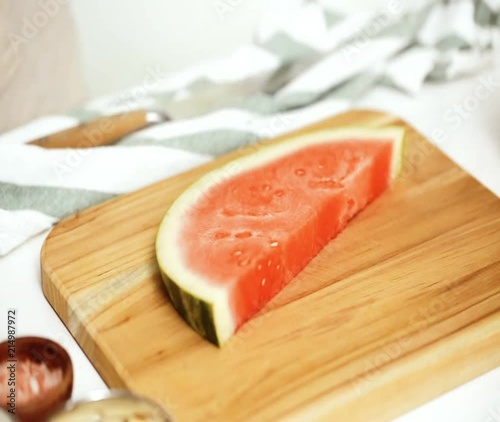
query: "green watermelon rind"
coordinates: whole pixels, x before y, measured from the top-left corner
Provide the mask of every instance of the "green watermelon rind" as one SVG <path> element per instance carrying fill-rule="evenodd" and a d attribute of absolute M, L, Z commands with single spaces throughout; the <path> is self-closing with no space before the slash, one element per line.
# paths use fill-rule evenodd
<path fill-rule="evenodd" d="M 176 310 L 185 321 L 200 335 L 208 340 L 212 343 L 219 346 L 219 343 L 215 328 L 213 317 L 213 308 L 212 304 L 184 291 L 162 271 L 162 277 L 166 287 L 168 294 L 173 305 Z"/>
<path fill-rule="evenodd" d="M 172 204 L 161 222 L 156 241 L 156 252 L 158 264 L 169 296 L 175 309 L 180 315 L 195 331 L 215 345 L 220 347 L 235 333 L 235 326 L 229 303 L 229 296 L 227 290 L 192 272 L 182 262 L 182 258 L 177 245 L 182 243 L 182 239 L 177 239 L 183 216 L 205 192 L 219 183 L 242 172 L 256 168 L 303 148 L 322 143 L 330 143 L 347 139 L 362 139 L 373 140 L 390 138 L 395 140 L 391 162 L 391 183 L 401 171 L 405 129 L 399 126 L 378 128 L 370 127 L 350 127 L 318 131 L 309 134 L 294 136 L 281 142 L 262 147 L 254 153 L 236 159 L 204 175 L 185 190 Z"/>

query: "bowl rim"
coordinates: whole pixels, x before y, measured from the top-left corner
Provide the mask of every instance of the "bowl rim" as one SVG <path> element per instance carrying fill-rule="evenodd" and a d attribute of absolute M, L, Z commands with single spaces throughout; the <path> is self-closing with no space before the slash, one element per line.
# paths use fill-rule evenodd
<path fill-rule="evenodd" d="M 109 399 L 117 399 L 124 398 L 133 399 L 145 402 L 153 407 L 155 411 L 159 411 L 161 417 L 166 418 L 164 422 L 175 422 L 172 414 L 156 401 L 150 398 L 125 389 L 99 389 L 91 391 L 80 398 L 76 400 L 69 400 L 57 413 L 53 414 L 49 420 L 49 422 L 55 417 L 66 412 L 76 409 L 81 405 L 99 402 Z"/>
<path fill-rule="evenodd" d="M 18 350 L 25 346 L 24 342 L 25 343 L 35 343 L 40 345 L 45 346 L 49 345 L 54 347 L 58 353 L 62 354 L 62 361 L 60 361 L 61 367 L 68 368 L 72 368 L 72 361 L 70 356 L 67 350 L 60 344 L 56 341 L 49 338 L 38 336 L 21 336 L 14 339 L 14 344 L 16 351 L 16 359 L 18 354 Z M 4 347 L 9 347 L 9 340 L 5 340 L 0 343 L 0 350 Z M 4 359 L 0 357 L 0 361 L 7 360 L 8 358 Z"/>
<path fill-rule="evenodd" d="M 60 404 L 63 405 L 71 396 L 73 391 L 74 375 L 73 363 L 67 350 L 60 344 L 56 341 L 49 338 L 38 336 L 21 336 L 16 338 L 14 343 L 16 359 L 17 363 L 25 359 L 23 355 L 27 356 L 28 360 L 33 358 L 29 356 L 29 343 L 44 348 L 48 346 L 52 347 L 56 352 L 58 358 L 53 361 L 55 364 L 51 369 L 57 368 L 62 371 L 60 385 L 49 388 L 46 392 L 54 393 L 58 391 L 61 396 L 69 396 Z M 47 394 L 40 394 L 31 398 L 29 404 L 24 406 L 31 412 L 41 404 L 47 404 Z M 4 347 L 8 350 L 10 341 L 7 340 L 0 343 L 0 352 Z M 7 355 L 0 357 L 0 364 L 8 361 L 9 357 Z M 45 357 L 46 361 L 50 359 Z"/>

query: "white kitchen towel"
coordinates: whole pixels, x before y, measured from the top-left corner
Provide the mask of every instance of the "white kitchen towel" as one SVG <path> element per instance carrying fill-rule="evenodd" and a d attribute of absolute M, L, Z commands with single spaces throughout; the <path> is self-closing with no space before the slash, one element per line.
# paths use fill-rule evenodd
<path fill-rule="evenodd" d="M 352 107 L 360 96 L 379 83 L 414 96 L 427 79 L 446 81 L 490 65 L 493 55 L 493 40 L 500 24 L 500 2 L 493 0 L 418 1 L 390 0 L 379 10 L 344 16 L 326 1 L 276 0 L 256 30 L 255 44 L 243 47 L 230 56 L 194 67 L 174 75 L 163 75 L 160 69 L 151 68 L 138 85 L 110 96 L 91 101 L 84 107 L 62 116 L 48 116 L 0 136 L 0 255 L 5 254 L 34 235 L 49 228 L 62 217 L 115 196 L 137 189 L 190 168 L 236 148 L 278 135 Z M 96 116 L 144 108 L 159 108 L 173 100 L 195 96 L 209 86 L 247 81 L 254 89 L 246 98 L 234 101 L 231 106 L 195 118 L 164 123 L 134 133 L 112 146 L 89 149 L 63 149 L 49 150 L 25 144 L 29 140 L 71 126 Z M 304 61 L 314 63 L 278 91 L 270 94 L 261 89 L 277 70 Z"/>

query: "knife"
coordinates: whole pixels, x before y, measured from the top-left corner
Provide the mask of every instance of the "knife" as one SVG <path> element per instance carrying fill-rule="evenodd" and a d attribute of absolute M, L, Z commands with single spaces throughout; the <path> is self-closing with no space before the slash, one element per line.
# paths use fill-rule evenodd
<path fill-rule="evenodd" d="M 317 58 L 312 56 L 306 60 L 296 63 L 287 63 L 283 64 L 265 80 L 261 77 L 231 83 L 209 86 L 195 93 L 186 99 L 173 101 L 165 106 L 163 110 L 133 110 L 113 115 L 102 116 L 98 118 L 84 122 L 74 127 L 30 141 L 28 144 L 35 145 L 45 148 L 88 148 L 111 145 L 123 137 L 148 126 L 169 121 L 196 117 L 217 109 L 230 106 L 257 92 L 262 92 L 271 95 L 275 93 L 304 70 L 316 62 Z"/>

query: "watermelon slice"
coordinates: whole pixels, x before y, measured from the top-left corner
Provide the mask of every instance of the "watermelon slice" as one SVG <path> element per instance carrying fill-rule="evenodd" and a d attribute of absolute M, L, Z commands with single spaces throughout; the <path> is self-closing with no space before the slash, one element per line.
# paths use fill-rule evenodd
<path fill-rule="evenodd" d="M 236 330 L 257 312 L 304 268 L 311 259 L 333 238 L 343 229 L 351 218 L 385 190 L 399 171 L 404 133 L 404 129 L 396 127 L 378 128 L 349 128 L 321 131 L 291 138 L 262 148 L 251 154 L 235 160 L 205 175 L 182 193 L 169 209 L 160 226 L 156 243 L 157 258 L 171 301 L 179 313 L 198 333 L 219 346 L 228 340 Z"/>

